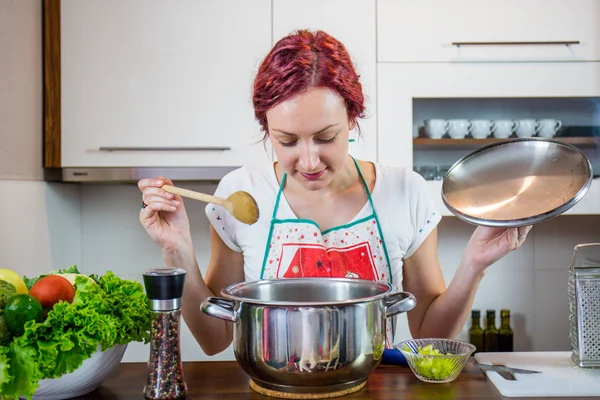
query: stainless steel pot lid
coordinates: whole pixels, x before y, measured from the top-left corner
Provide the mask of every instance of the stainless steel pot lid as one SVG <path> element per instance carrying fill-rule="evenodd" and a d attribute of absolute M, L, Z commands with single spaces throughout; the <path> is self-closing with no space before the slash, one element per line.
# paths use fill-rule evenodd
<path fill-rule="evenodd" d="M 582 152 L 572 145 L 555 140 L 542 138 L 520 138 L 507 140 L 482 147 L 462 158 L 453 165 L 444 178 L 442 189 L 442 199 L 447 208 L 460 219 L 474 224 L 495 227 L 518 227 L 530 225 L 558 216 L 576 204 L 585 194 L 591 185 L 593 174 L 590 162 Z"/>

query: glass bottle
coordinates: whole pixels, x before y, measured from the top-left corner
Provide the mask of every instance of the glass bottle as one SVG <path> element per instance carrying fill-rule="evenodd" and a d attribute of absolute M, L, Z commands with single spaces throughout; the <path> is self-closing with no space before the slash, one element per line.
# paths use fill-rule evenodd
<path fill-rule="evenodd" d="M 501 318 L 501 323 L 500 327 L 498 331 L 498 351 L 505 352 L 513 352 L 513 338 L 514 336 L 513 331 L 510 325 L 510 310 L 506 309 L 502 309 L 500 312 Z"/>
<path fill-rule="evenodd" d="M 484 331 L 484 348 L 486 352 L 494 352 L 498 351 L 498 330 L 495 324 L 495 310 L 486 310 L 486 327 Z"/>
<path fill-rule="evenodd" d="M 472 319 L 471 324 L 469 331 L 469 342 L 475 346 L 476 348 L 475 352 L 479 352 L 484 350 L 484 339 L 483 330 L 480 323 L 480 310 L 472 310 L 471 315 Z"/>
<path fill-rule="evenodd" d="M 185 399 L 187 392 L 187 387 L 184 377 L 180 352 L 180 331 L 181 301 L 186 271 L 182 269 L 170 268 L 163 269 L 151 269 L 143 272 L 143 276 L 146 292 L 149 300 L 151 312 L 151 328 L 150 351 L 147 367 L 147 377 L 144 389 L 144 397 L 149 400 L 176 399 Z"/>

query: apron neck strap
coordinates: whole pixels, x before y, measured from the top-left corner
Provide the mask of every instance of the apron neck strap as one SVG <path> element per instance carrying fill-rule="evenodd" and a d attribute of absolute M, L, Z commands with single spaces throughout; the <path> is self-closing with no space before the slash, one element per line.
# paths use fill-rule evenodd
<path fill-rule="evenodd" d="M 274 207 L 272 216 L 272 220 L 275 220 L 276 218 L 277 211 L 279 206 L 283 188 L 285 184 L 287 175 L 285 172 L 282 177 L 281 184 L 280 184 Z"/>
<path fill-rule="evenodd" d="M 364 188 L 367 194 L 369 203 L 374 212 L 374 206 L 372 200 L 371 193 L 368 186 L 365 178 L 359 165 L 357 161 L 354 157 L 350 155 L 358 172 L 362 182 Z M 277 212 L 280 202 L 282 194 L 283 188 L 285 184 L 287 176 L 287 173 L 284 173 L 282 177 L 272 215 L 272 219 L 276 219 Z"/>
<path fill-rule="evenodd" d="M 368 185 L 360 167 L 357 161 L 354 157 L 350 156 L 352 159 L 356 167 L 362 181 L 363 185 L 368 197 L 368 200 L 374 213 L 375 213 L 375 209 L 372 200 L 371 193 L 369 189 Z"/>

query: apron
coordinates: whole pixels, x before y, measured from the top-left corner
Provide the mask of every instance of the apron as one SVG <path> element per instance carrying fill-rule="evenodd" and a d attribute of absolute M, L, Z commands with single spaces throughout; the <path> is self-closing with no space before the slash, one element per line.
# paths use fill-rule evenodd
<path fill-rule="evenodd" d="M 337 277 L 356 278 L 374 281 L 383 281 L 392 283 L 392 274 L 388 255 L 383 235 L 368 187 L 357 161 L 353 159 L 368 197 L 368 202 L 372 211 L 370 215 L 348 224 L 322 231 L 314 221 L 306 219 L 277 219 L 277 213 L 286 179 L 284 174 L 276 199 L 263 261 L 260 279 L 300 278 L 305 277 Z M 390 347 L 393 342 L 394 322 L 393 317 L 390 324 L 386 324 L 386 347 Z"/>

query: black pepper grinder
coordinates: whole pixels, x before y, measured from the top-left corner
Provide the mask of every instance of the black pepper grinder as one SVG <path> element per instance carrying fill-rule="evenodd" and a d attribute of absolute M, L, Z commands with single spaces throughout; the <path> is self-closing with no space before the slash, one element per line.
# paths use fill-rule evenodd
<path fill-rule="evenodd" d="M 178 268 L 166 268 L 164 269 L 151 269 L 143 272 L 144 283 L 152 315 L 150 350 L 148 365 L 148 373 L 144 391 L 145 398 L 151 400 L 174 399 L 185 399 L 187 392 L 187 386 L 184 378 L 180 352 L 180 333 L 181 301 L 186 271 Z"/>

